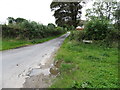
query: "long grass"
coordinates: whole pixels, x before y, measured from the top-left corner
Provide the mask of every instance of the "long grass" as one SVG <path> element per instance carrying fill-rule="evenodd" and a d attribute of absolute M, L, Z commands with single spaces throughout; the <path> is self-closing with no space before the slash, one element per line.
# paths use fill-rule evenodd
<path fill-rule="evenodd" d="M 118 80 L 118 65 L 120 65 L 120 63 L 118 63 L 118 49 L 116 48 L 107 48 L 102 46 L 100 47 L 94 44 L 89 44 L 79 43 L 75 41 L 71 41 L 67 39 L 66 39 L 62 46 L 59 50 L 55 58 L 55 60 L 60 60 L 62 61 L 61 65 L 59 69 L 60 73 L 55 80 L 55 81 L 51 87 L 52 88 L 89 88 L 117 88 L 119 87 Z"/>
<path fill-rule="evenodd" d="M 0 41 L 0 48 L 1 46 L 0 51 L 2 50 L 5 50 L 12 49 L 24 46 L 36 44 L 40 43 L 51 40 L 60 36 L 63 35 L 62 33 L 61 35 L 53 36 L 47 38 L 39 39 L 27 40 L 23 40 L 12 38 L 4 38 L 1 40 Z"/>

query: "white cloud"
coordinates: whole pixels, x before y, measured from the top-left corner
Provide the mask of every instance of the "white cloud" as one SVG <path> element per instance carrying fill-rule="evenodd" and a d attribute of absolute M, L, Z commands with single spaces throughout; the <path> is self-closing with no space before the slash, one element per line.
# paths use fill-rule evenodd
<path fill-rule="evenodd" d="M 0 0 L 0 23 L 5 23 L 8 16 L 9 17 L 19 18 L 18 17 L 24 18 L 28 20 L 34 21 L 42 23 L 46 25 L 49 23 L 55 23 L 55 19 L 53 15 L 52 17 L 53 13 L 52 11 L 51 13 L 50 5 L 52 1 L 53 0 Z M 86 8 L 90 7 L 90 3 L 88 3 L 88 5 L 82 9 L 82 19 L 85 19 L 85 12 Z"/>
<path fill-rule="evenodd" d="M 24 18 L 28 20 L 36 21 L 44 24 L 53 23 L 55 22 L 55 20 L 53 16 L 51 15 L 53 14 L 50 9 L 50 3 L 53 1 L 51 0 L 1 0 L 0 10 L 1 12 L 0 16 L 0 20 L 1 22 L 5 22 L 7 17 L 12 17 L 16 18 L 19 17 Z"/>

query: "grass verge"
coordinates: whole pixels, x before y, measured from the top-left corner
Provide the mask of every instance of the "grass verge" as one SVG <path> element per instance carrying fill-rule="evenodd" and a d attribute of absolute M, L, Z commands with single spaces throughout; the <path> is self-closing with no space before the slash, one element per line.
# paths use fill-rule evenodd
<path fill-rule="evenodd" d="M 20 47 L 30 45 L 41 43 L 47 41 L 51 40 L 60 36 L 64 34 L 62 34 L 60 35 L 54 36 L 46 38 L 41 39 L 27 40 L 22 40 L 14 39 L 6 38 L 1 40 L 3 41 L 0 41 L 0 46 L 1 44 L 0 48 L 1 46 L 0 51 L 2 50 L 6 50 Z"/>
<path fill-rule="evenodd" d="M 59 69 L 60 71 L 60 75 L 58 75 L 51 87 L 52 88 L 117 88 L 119 87 L 118 80 L 118 65 L 120 65 L 120 63 L 118 63 L 118 49 L 116 48 L 110 48 L 100 47 L 94 44 L 87 44 L 81 43 L 81 44 L 77 42 L 73 41 L 68 41 L 70 40 L 66 39 L 61 47 L 58 52 L 55 58 L 55 60 L 61 60 L 62 62 Z"/>

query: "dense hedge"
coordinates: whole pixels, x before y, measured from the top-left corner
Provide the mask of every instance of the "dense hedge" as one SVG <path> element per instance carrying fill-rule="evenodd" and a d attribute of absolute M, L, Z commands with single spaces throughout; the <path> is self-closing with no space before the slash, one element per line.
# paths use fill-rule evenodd
<path fill-rule="evenodd" d="M 69 37 L 70 40 L 74 40 L 80 42 L 83 40 L 92 40 L 96 42 L 94 43 L 97 43 L 101 45 L 104 45 L 108 47 L 118 47 L 118 42 L 120 35 L 120 33 L 118 29 L 113 26 L 115 25 L 111 24 L 110 23 L 110 22 L 106 20 L 102 19 L 104 20 L 97 19 L 93 19 L 95 20 L 91 20 L 87 22 L 86 23 L 85 27 L 83 31 L 78 31 L 76 30 L 71 32 L 70 36 Z"/>
<path fill-rule="evenodd" d="M 48 24 L 47 26 L 37 23 L 33 21 L 32 22 L 30 21 L 24 21 L 20 23 L 16 23 L 7 25 L 2 25 L 2 34 L 3 38 L 9 37 L 12 38 L 27 39 L 32 40 L 30 39 L 41 38 L 39 39 L 47 37 L 52 36 L 58 35 L 66 32 L 66 29 L 65 29 L 61 27 L 55 27 L 55 25 L 53 24 Z"/>
<path fill-rule="evenodd" d="M 79 42 L 83 40 L 85 37 L 85 32 L 83 31 L 79 31 L 75 30 L 77 31 L 74 30 L 70 32 L 72 33 L 69 35 L 69 39 L 71 40 L 75 40 Z"/>
<path fill-rule="evenodd" d="M 104 20 L 98 19 L 93 19 L 89 21 L 88 21 L 85 26 L 85 28 L 87 39 L 101 40 L 105 39 L 105 38 L 110 31 L 111 29 L 109 22 L 109 21 L 102 19 Z"/>

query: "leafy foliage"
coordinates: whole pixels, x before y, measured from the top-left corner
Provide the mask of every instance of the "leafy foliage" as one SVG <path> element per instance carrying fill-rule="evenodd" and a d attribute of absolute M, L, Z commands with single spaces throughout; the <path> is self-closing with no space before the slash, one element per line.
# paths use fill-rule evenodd
<path fill-rule="evenodd" d="M 69 40 L 75 40 L 79 42 L 83 40 L 85 36 L 85 32 L 83 31 L 71 31 L 71 33 L 69 37 Z"/>
<path fill-rule="evenodd" d="M 118 29 L 120 29 L 120 3 L 118 3 L 117 11 L 116 9 L 114 15 L 115 17 L 115 27 Z"/>
<path fill-rule="evenodd" d="M 114 17 L 114 12 L 117 8 L 117 2 L 113 1 L 115 2 L 110 2 L 100 1 L 102 2 L 98 1 L 100 2 L 94 2 L 93 7 L 92 9 L 87 9 L 86 12 L 86 17 L 87 15 L 88 19 L 91 19 L 91 17 L 95 16 L 100 19 L 105 18 L 108 20 L 113 20 L 114 19 L 113 15 Z"/>
<path fill-rule="evenodd" d="M 17 22 L 20 22 L 18 23 L 11 23 L 7 25 L 2 25 L 2 34 L 4 38 L 7 37 L 13 38 L 24 39 L 30 39 L 28 40 L 35 39 L 41 39 L 46 37 L 58 35 L 66 32 L 66 30 L 64 28 L 60 27 L 55 27 L 55 25 L 53 24 L 48 24 L 48 26 L 43 25 L 35 22 L 34 21 L 30 21 L 19 18 L 17 18 Z"/>
<path fill-rule="evenodd" d="M 92 9 L 87 9 L 86 11 L 86 15 L 88 20 L 85 26 L 86 36 L 85 34 L 85 39 L 91 39 L 98 40 L 102 40 L 101 44 L 103 44 L 107 46 L 108 47 L 112 45 L 113 46 L 119 46 L 117 45 L 118 41 L 119 36 L 120 38 L 119 27 L 119 3 L 113 0 L 113 2 L 105 2 L 102 0 L 100 1 L 102 2 L 94 2 L 93 7 Z"/>
<path fill-rule="evenodd" d="M 77 2 L 52 2 L 50 6 L 51 10 L 54 11 L 54 16 L 56 20 L 56 24 L 59 26 L 64 26 L 64 24 L 66 24 L 70 26 L 73 25 L 75 27 L 76 27 L 78 23 L 78 18 L 79 20 L 81 16 L 81 12 L 82 6 L 81 5 L 81 1 Z"/>
<path fill-rule="evenodd" d="M 101 47 L 95 44 L 94 43 L 90 44 L 79 43 L 74 41 L 70 41 L 69 39 L 66 39 L 58 52 L 57 52 L 55 61 L 56 60 L 63 60 L 60 66 L 60 74 L 56 79 L 54 83 L 52 84 L 51 88 L 72 88 L 73 90 L 77 90 L 80 88 L 119 88 L 119 84 L 118 79 L 119 81 L 118 75 L 119 77 L 118 70 L 118 49 L 116 48 L 107 48 L 103 46 L 101 46 Z"/>
<path fill-rule="evenodd" d="M 18 23 L 20 23 L 24 21 L 28 21 L 26 19 L 22 18 L 16 18 L 16 19 L 12 17 L 8 17 L 7 19 L 9 24 Z"/>
<path fill-rule="evenodd" d="M 105 38 L 110 31 L 110 27 L 111 28 L 109 24 L 109 21 L 108 21 L 104 19 L 102 20 L 98 19 L 94 19 L 89 21 L 88 21 L 85 26 L 86 35 L 86 39 L 92 39 L 97 40 L 101 40 L 105 39 Z"/>
<path fill-rule="evenodd" d="M 41 43 L 46 41 L 51 40 L 60 36 L 62 35 L 58 35 L 56 36 L 51 36 L 46 38 L 38 39 L 26 40 L 24 39 L 20 40 L 22 39 L 11 38 L 7 37 L 9 38 L 2 38 L 2 40 L 0 40 L 0 46 L 1 44 L 0 52 L 2 50 L 6 50 L 10 49 L 17 48 L 25 46 L 30 45 Z"/>

